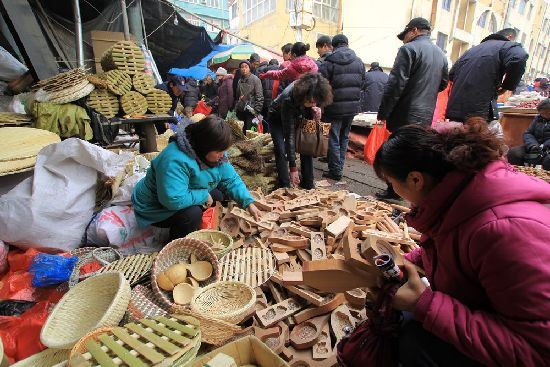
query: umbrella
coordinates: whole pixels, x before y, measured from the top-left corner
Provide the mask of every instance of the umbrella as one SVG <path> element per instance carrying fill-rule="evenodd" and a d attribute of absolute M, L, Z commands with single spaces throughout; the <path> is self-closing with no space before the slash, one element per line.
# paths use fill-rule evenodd
<path fill-rule="evenodd" d="M 226 69 L 237 69 L 240 61 L 249 59 L 250 55 L 253 53 L 257 53 L 260 57 L 260 61 L 269 61 L 272 59 L 277 59 L 280 63 L 283 59 L 274 53 L 250 44 L 240 44 L 231 49 L 215 54 L 208 63 L 208 67 L 212 70 L 222 67 Z"/>

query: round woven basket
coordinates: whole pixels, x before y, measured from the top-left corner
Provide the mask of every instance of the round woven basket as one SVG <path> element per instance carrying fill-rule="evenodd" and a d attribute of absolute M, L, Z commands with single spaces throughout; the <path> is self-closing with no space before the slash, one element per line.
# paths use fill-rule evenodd
<path fill-rule="evenodd" d="M 78 340 L 91 331 L 104 326 L 116 326 L 123 317 L 128 305 L 130 297 L 130 285 L 120 272 L 101 274 L 90 278 L 78 284 L 67 292 L 56 306 L 48 318 L 41 331 L 40 337 L 43 344 L 51 348 L 68 349 L 72 348 Z"/>
<path fill-rule="evenodd" d="M 256 301 L 256 291 L 251 287 L 242 283 L 231 281 L 222 281 L 207 286 L 196 291 L 191 303 L 192 310 L 198 313 L 211 316 L 234 324 L 237 324 L 243 320 L 254 306 Z"/>
<path fill-rule="evenodd" d="M 11 367 L 50 367 L 57 364 L 67 360 L 69 355 L 69 350 L 63 349 L 46 349 L 41 352 L 33 355 L 12 365 Z"/>
<path fill-rule="evenodd" d="M 81 338 L 73 347 L 70 352 L 69 357 L 69 361 L 73 359 L 73 358 L 77 353 L 80 354 L 87 352 L 86 343 L 90 340 L 97 341 L 101 335 L 109 333 L 114 328 L 110 327 L 102 327 L 92 331 Z"/>
<path fill-rule="evenodd" d="M 217 230 L 204 229 L 190 233 L 184 238 L 191 238 L 206 242 L 207 242 L 211 247 L 213 243 L 220 242 L 223 244 L 223 249 L 219 250 L 213 250 L 216 255 L 219 259 L 226 255 L 232 249 L 233 245 L 233 241 L 232 237 L 225 233 Z"/>
<path fill-rule="evenodd" d="M 157 276 L 173 265 L 180 263 L 190 263 L 191 254 L 195 255 L 199 261 L 207 261 L 211 263 L 213 268 L 212 275 L 205 281 L 199 282 L 200 286 L 202 287 L 218 281 L 220 277 L 220 266 L 217 258 L 210 246 L 204 242 L 195 239 L 187 238 L 183 238 L 174 240 L 165 246 L 158 254 L 153 264 L 151 282 L 151 286 L 162 307 L 172 313 L 177 313 L 181 310 L 190 310 L 190 305 L 179 305 L 173 302 L 172 293 L 161 290 L 157 283 Z"/>

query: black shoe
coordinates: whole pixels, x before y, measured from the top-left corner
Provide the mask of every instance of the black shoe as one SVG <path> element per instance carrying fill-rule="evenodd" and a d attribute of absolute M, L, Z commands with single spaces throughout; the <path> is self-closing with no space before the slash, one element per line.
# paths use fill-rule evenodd
<path fill-rule="evenodd" d="M 329 172 L 324 172 L 322 175 L 323 178 L 327 178 L 331 179 L 335 181 L 339 181 L 343 178 L 342 177 L 341 175 L 334 175 Z"/>
<path fill-rule="evenodd" d="M 318 160 L 323 163 L 328 163 L 328 158 L 326 157 L 320 157 Z"/>
<path fill-rule="evenodd" d="M 397 200 L 401 199 L 399 195 L 396 194 L 392 187 L 388 187 L 387 189 L 381 192 L 379 192 L 375 193 L 376 198 L 380 200 Z"/>

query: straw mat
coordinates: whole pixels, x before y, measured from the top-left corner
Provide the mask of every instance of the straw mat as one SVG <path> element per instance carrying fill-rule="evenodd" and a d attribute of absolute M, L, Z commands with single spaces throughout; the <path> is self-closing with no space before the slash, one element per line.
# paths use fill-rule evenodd
<path fill-rule="evenodd" d="M 0 141 L 3 142 L 0 148 L 0 175 L 12 174 L 26 170 L 33 167 L 36 161 L 36 157 L 39 151 L 44 147 L 48 145 L 60 142 L 60 137 L 56 134 L 45 130 L 25 127 L 6 127 L 0 129 Z"/>

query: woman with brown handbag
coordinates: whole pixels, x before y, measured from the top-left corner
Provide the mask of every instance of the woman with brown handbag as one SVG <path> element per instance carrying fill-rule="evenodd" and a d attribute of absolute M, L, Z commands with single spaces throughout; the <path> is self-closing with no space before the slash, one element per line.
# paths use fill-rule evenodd
<path fill-rule="evenodd" d="M 305 189 L 310 189 L 314 188 L 312 156 L 300 155 L 301 180 L 299 176 L 296 164 L 296 130 L 304 119 L 313 119 L 320 121 L 320 108 L 332 104 L 332 89 L 327 79 L 316 73 L 307 73 L 291 84 L 273 101 L 269 109 L 270 130 L 273 140 L 279 187 L 300 186 Z"/>

